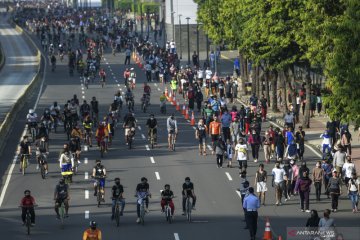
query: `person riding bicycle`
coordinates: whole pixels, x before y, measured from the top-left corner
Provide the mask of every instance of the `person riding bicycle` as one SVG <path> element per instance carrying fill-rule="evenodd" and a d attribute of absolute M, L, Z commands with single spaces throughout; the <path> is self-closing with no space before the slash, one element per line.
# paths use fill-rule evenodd
<path fill-rule="evenodd" d="M 124 84 L 127 85 L 128 81 L 128 80 L 130 77 L 130 72 L 128 68 L 126 68 L 123 74 L 124 80 Z"/>
<path fill-rule="evenodd" d="M 35 214 L 34 207 L 36 204 L 35 199 L 32 195 L 31 197 L 31 191 L 29 190 L 25 190 L 24 193 L 25 196 L 21 199 L 20 204 L 20 205 L 22 209 L 22 213 L 21 217 L 24 225 L 26 224 L 26 215 L 27 211 L 29 211 L 31 220 L 31 226 L 35 226 Z"/>
<path fill-rule="evenodd" d="M 132 112 L 129 112 L 124 118 L 124 122 L 123 127 L 125 130 L 125 138 L 126 144 L 128 144 L 127 137 L 129 134 L 131 129 L 134 133 L 133 133 L 135 136 L 136 120 Z"/>
<path fill-rule="evenodd" d="M 186 177 L 185 179 L 185 183 L 183 183 L 182 190 L 183 188 L 182 192 L 183 200 L 182 205 L 183 211 L 183 215 L 185 215 L 186 208 L 185 210 L 185 208 L 186 200 L 188 196 L 192 198 L 193 201 L 192 206 L 192 210 L 195 210 L 196 197 L 194 191 L 194 184 L 191 182 L 189 177 Z"/>
<path fill-rule="evenodd" d="M 175 118 L 175 114 L 173 113 L 167 120 L 168 139 L 168 145 L 169 149 L 171 148 L 172 140 L 172 135 L 175 137 L 174 141 L 176 140 L 176 136 L 178 132 L 177 124 L 177 120 Z"/>
<path fill-rule="evenodd" d="M 43 155 L 47 156 L 49 153 L 49 148 L 47 140 L 45 136 L 42 136 L 40 139 L 36 140 L 35 144 L 36 148 L 36 154 L 37 164 L 38 162 L 36 169 L 39 169 L 40 165 L 40 161 L 41 155 Z M 48 172 L 48 165 L 46 159 L 44 161 L 45 174 L 49 173 Z"/>
<path fill-rule="evenodd" d="M 148 126 L 148 139 L 149 141 L 151 136 L 151 132 L 152 130 L 154 141 L 155 146 L 157 142 L 157 120 L 154 116 L 154 114 L 150 114 L 149 120 L 148 118 L 147 121 L 146 126 Z"/>
<path fill-rule="evenodd" d="M 174 215 L 175 208 L 173 203 L 172 198 L 174 198 L 173 190 L 172 192 L 170 189 L 170 185 L 168 184 L 167 183 L 164 187 L 165 191 L 164 189 L 161 193 L 162 201 L 161 199 L 161 204 L 162 212 L 164 212 L 166 203 L 167 204 L 168 202 L 170 207 L 172 215 Z"/>
<path fill-rule="evenodd" d="M 71 156 L 70 151 L 69 149 L 64 149 L 64 151 L 60 156 L 59 160 L 59 164 L 61 171 L 61 175 L 64 176 L 70 175 L 71 178 L 72 173 L 73 175 L 72 169 L 74 165 L 74 158 Z"/>
<path fill-rule="evenodd" d="M 151 91 L 151 87 L 146 83 L 144 83 L 144 89 L 143 90 L 144 94 L 149 95 L 150 98 Z"/>
<path fill-rule="evenodd" d="M 35 113 L 33 109 L 29 109 L 29 112 L 26 117 L 27 121 L 28 129 L 32 128 L 30 127 L 35 127 L 35 128 L 37 127 L 37 123 L 38 119 L 36 118 L 38 118 L 36 113 Z"/>
<path fill-rule="evenodd" d="M 44 112 L 40 120 L 42 122 L 46 125 L 46 126 L 48 129 L 50 125 L 53 121 L 54 123 L 54 120 L 52 116 L 51 115 L 50 109 L 49 108 L 45 108 L 44 111 Z"/>
<path fill-rule="evenodd" d="M 92 97 L 91 106 L 91 118 L 94 119 L 94 117 L 96 122 L 98 119 L 99 108 L 99 104 L 98 101 L 97 101 L 95 96 Z"/>
<path fill-rule="evenodd" d="M 91 221 L 90 223 L 90 227 L 84 231 L 82 240 L 102 240 L 102 235 L 101 230 L 97 228 L 97 223 L 95 221 Z"/>
<path fill-rule="evenodd" d="M 101 193 L 102 195 L 102 199 L 103 203 L 105 201 L 104 197 L 105 191 L 105 185 L 106 171 L 105 167 L 101 164 L 101 160 L 97 159 L 96 161 L 96 165 L 93 168 L 92 174 L 92 178 L 96 179 L 99 181 L 95 181 L 94 184 L 94 196 L 97 196 L 98 192 L 97 191 L 97 184 L 99 184 Z"/>
<path fill-rule="evenodd" d="M 89 144 L 90 147 L 92 147 L 92 132 L 93 120 L 92 122 L 91 118 L 89 114 L 85 116 L 83 124 L 84 129 L 85 133 L 88 137 L 89 141 L 89 143 L 84 142 L 87 144 Z M 87 141 L 87 139 L 84 140 Z"/>
<path fill-rule="evenodd" d="M 114 98 L 115 102 L 116 100 L 118 107 L 119 105 L 121 109 L 123 102 L 123 98 L 120 90 L 119 90 L 115 93 Z"/>
<path fill-rule="evenodd" d="M 119 104 L 117 100 L 115 99 L 111 104 L 109 108 L 109 112 L 112 113 L 113 112 L 117 113 L 118 111 Z"/>
<path fill-rule="evenodd" d="M 54 193 L 55 206 L 56 218 L 59 219 L 60 219 L 59 207 L 61 207 L 61 204 L 64 203 L 65 209 L 65 217 L 68 217 L 69 203 L 70 196 L 69 193 L 69 188 L 64 179 L 60 179 L 58 184 L 56 185 Z"/>
<path fill-rule="evenodd" d="M 60 55 L 64 53 L 64 46 L 61 44 L 60 43 L 58 47 L 59 55 Z"/>
<path fill-rule="evenodd" d="M 61 109 L 57 102 L 56 100 L 51 107 L 50 105 L 50 113 L 54 120 L 56 117 L 56 119 L 60 119 L 60 111 Z"/>
<path fill-rule="evenodd" d="M 71 132 L 71 137 L 74 138 L 75 138 L 80 142 L 81 139 L 83 139 L 83 133 L 79 126 L 80 125 L 75 125 Z"/>
<path fill-rule="evenodd" d="M 73 136 L 70 140 L 69 145 L 68 143 L 70 153 L 74 156 L 77 161 L 77 163 L 80 163 L 81 147 L 81 143 L 79 139 L 74 137 Z"/>
<path fill-rule="evenodd" d="M 52 42 L 49 46 L 49 54 L 52 55 L 53 55 L 54 51 L 54 46 Z"/>
<path fill-rule="evenodd" d="M 132 69 L 131 67 L 129 76 L 128 81 L 131 85 L 132 83 L 133 88 L 135 88 L 136 82 L 136 74 L 133 67 Z"/>
<path fill-rule="evenodd" d="M 101 81 L 105 82 L 106 80 L 106 73 L 104 69 L 102 67 L 99 72 L 99 76 Z"/>
<path fill-rule="evenodd" d="M 31 143 L 29 143 L 28 138 L 28 136 L 23 136 L 23 140 L 20 143 L 18 153 L 19 151 L 20 159 L 20 172 L 22 171 L 22 167 L 23 155 L 27 155 L 31 156 Z"/>
<path fill-rule="evenodd" d="M 138 224 L 140 221 L 140 209 L 141 201 L 145 201 L 145 211 L 148 212 L 149 212 L 148 208 L 149 204 L 149 197 L 151 197 L 151 193 L 149 191 L 149 185 L 147 182 L 147 178 L 143 177 L 142 176 L 141 181 L 137 186 L 135 192 L 135 197 L 137 197 L 137 217 L 138 217 L 136 221 Z"/>
<path fill-rule="evenodd" d="M 127 104 L 129 102 L 127 101 L 132 101 L 134 106 L 134 96 L 130 88 L 127 88 L 127 92 L 125 94 L 125 99 Z"/>
<path fill-rule="evenodd" d="M 120 177 L 119 179 L 118 177 L 114 179 L 115 183 L 115 184 L 112 188 L 112 213 L 111 220 L 115 219 L 114 218 L 116 201 L 120 202 L 121 205 L 120 216 L 123 216 L 123 213 L 125 205 L 125 201 L 123 197 L 124 189 L 123 190 L 123 185 L 120 184 Z"/>
<path fill-rule="evenodd" d="M 54 54 L 52 54 L 50 59 L 52 67 L 54 68 L 52 69 L 55 69 L 57 60 Z"/>
<path fill-rule="evenodd" d="M 145 104 L 146 106 L 150 104 L 150 96 L 144 93 L 141 99 L 141 103 L 142 105 Z"/>
<path fill-rule="evenodd" d="M 91 108 L 89 104 L 88 104 L 86 100 L 84 100 L 83 103 L 80 108 L 80 113 L 83 120 L 85 117 L 86 116 L 89 114 L 90 114 L 91 110 Z"/>
<path fill-rule="evenodd" d="M 178 82 L 177 81 L 174 77 L 170 82 L 170 85 L 172 97 L 174 97 L 176 94 L 178 86 Z"/>
<path fill-rule="evenodd" d="M 100 147 L 100 143 L 101 143 L 103 139 L 105 143 L 105 150 L 103 151 L 107 152 L 107 143 L 109 135 L 108 127 L 107 126 L 106 122 L 101 122 L 103 123 L 99 124 L 98 128 L 97 128 L 95 136 L 97 140 L 98 147 Z"/>

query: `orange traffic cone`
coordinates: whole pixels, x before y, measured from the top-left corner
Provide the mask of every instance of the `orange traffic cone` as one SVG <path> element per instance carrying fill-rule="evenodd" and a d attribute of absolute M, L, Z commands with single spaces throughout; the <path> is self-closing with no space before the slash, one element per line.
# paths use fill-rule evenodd
<path fill-rule="evenodd" d="M 185 103 L 183 105 L 182 111 L 182 115 L 185 115 L 186 114 L 186 110 Z"/>
<path fill-rule="evenodd" d="M 194 113 L 192 110 L 192 113 L 190 125 L 193 126 L 195 125 L 195 122 Z"/>
<path fill-rule="evenodd" d="M 168 97 L 168 91 L 166 87 L 165 90 L 165 96 Z"/>
<path fill-rule="evenodd" d="M 172 102 L 172 95 L 171 90 L 169 94 L 168 93 L 169 97 L 168 95 L 168 101 L 171 102 Z"/>
<path fill-rule="evenodd" d="M 270 225 L 269 219 L 267 217 L 266 221 L 265 230 L 263 240 L 272 240 L 272 235 Z"/>
<path fill-rule="evenodd" d="M 177 111 L 180 111 L 180 106 L 179 101 L 177 101 L 176 108 Z"/>
<path fill-rule="evenodd" d="M 189 118 L 189 114 L 188 109 L 186 109 L 185 118 L 187 121 Z"/>

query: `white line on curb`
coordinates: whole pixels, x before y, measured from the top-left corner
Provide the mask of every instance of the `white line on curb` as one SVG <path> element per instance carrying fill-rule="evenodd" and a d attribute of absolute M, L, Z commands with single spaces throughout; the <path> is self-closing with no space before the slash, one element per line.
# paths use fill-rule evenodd
<path fill-rule="evenodd" d="M 145 135 L 143 134 L 141 134 L 142 138 L 145 139 Z"/>
<path fill-rule="evenodd" d="M 89 211 L 87 209 L 85 212 L 85 219 L 89 219 Z"/>
<path fill-rule="evenodd" d="M 238 191 L 236 191 L 236 192 L 240 198 L 241 200 L 241 193 Z"/>
<path fill-rule="evenodd" d="M 159 172 L 155 172 L 155 173 L 157 180 L 160 180 L 160 177 Z"/>
<path fill-rule="evenodd" d="M 89 199 L 89 190 L 85 190 L 85 199 Z"/>
<path fill-rule="evenodd" d="M 228 172 L 225 172 L 226 176 L 228 177 L 229 181 L 232 181 L 233 180 L 231 176 Z"/>
<path fill-rule="evenodd" d="M 175 240 L 180 240 L 178 233 L 174 233 Z"/>
<path fill-rule="evenodd" d="M 88 162 L 88 158 L 84 158 L 84 164 L 87 164 Z"/>
<path fill-rule="evenodd" d="M 141 130 L 141 126 L 138 126 L 138 129 Z"/>
<path fill-rule="evenodd" d="M 7 176 L 5 183 L 0 196 L 0 208 L 2 204 L 5 196 L 6 191 L 10 181 L 12 173 L 15 167 L 17 156 L 15 156 L 12 163 L 10 168 L 9 173 Z M 24 133 L 21 135 L 24 136 Z"/>
<path fill-rule="evenodd" d="M 89 176 L 88 172 L 85 172 L 84 180 L 85 179 L 86 181 L 89 177 Z"/>
<path fill-rule="evenodd" d="M 155 164 L 155 162 L 154 157 L 150 157 L 151 163 Z"/>
<path fill-rule="evenodd" d="M 150 151 L 150 149 L 148 145 L 145 145 L 147 151 Z"/>

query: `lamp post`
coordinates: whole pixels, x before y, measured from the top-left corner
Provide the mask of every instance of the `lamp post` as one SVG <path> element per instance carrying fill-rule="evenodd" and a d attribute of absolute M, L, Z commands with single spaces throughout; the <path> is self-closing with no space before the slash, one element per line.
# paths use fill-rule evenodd
<path fill-rule="evenodd" d="M 172 13 L 171 11 L 171 17 L 172 31 L 172 40 L 175 41 L 175 29 L 174 18 L 174 14 L 177 13 L 173 11 Z"/>
<path fill-rule="evenodd" d="M 200 66 L 200 61 L 199 46 L 199 25 L 197 21 L 196 32 L 196 36 L 197 34 L 196 38 L 197 50 L 198 59 L 198 63 Z"/>
<path fill-rule="evenodd" d="M 151 9 L 147 8 L 147 39 L 149 39 L 150 29 L 151 22 L 149 21 L 151 21 L 150 14 L 150 10 Z"/>
<path fill-rule="evenodd" d="M 180 59 L 182 59 L 182 31 L 181 27 L 182 29 L 181 25 L 182 27 L 181 22 L 181 17 L 182 15 L 180 14 L 178 15 L 179 19 L 179 38 L 180 54 Z"/>
<path fill-rule="evenodd" d="M 187 22 L 187 30 L 188 46 L 188 65 L 190 65 L 190 36 L 189 23 L 190 17 L 188 17 L 186 18 Z"/>
<path fill-rule="evenodd" d="M 134 19 L 134 31 L 136 35 L 136 25 L 137 27 L 136 21 L 137 23 L 136 16 L 136 0 L 133 0 L 133 5 L 134 17 L 133 15 Z"/>
<path fill-rule="evenodd" d="M 140 33 L 142 39 L 143 35 L 143 19 L 142 6 L 140 6 L 140 13 L 141 27 L 141 35 Z"/>

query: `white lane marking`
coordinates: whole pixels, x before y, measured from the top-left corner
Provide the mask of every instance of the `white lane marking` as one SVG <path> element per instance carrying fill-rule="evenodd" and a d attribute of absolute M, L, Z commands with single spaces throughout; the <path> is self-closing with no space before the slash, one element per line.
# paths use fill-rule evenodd
<path fill-rule="evenodd" d="M 85 173 L 84 179 L 87 180 L 89 178 L 89 174 L 90 173 L 86 172 Z"/>
<path fill-rule="evenodd" d="M 157 83 L 154 83 L 155 86 L 157 86 Z"/>
<path fill-rule="evenodd" d="M 141 130 L 141 126 L 138 126 L 138 129 Z"/>
<path fill-rule="evenodd" d="M 143 134 L 141 134 L 142 138 L 145 139 L 145 135 Z"/>
<path fill-rule="evenodd" d="M 82 90 L 82 94 L 85 94 L 84 90 L 83 92 Z"/>
<path fill-rule="evenodd" d="M 116 83 L 118 83 L 118 80 L 115 80 Z"/>
<path fill-rule="evenodd" d="M 105 62 L 106 60 L 105 56 L 104 58 L 103 58 Z"/>
<path fill-rule="evenodd" d="M 150 157 L 151 163 L 155 164 L 155 162 L 154 157 Z"/>
<path fill-rule="evenodd" d="M 229 181 L 232 181 L 233 180 L 231 176 L 228 172 L 225 172 L 226 176 L 228 177 Z"/>
<path fill-rule="evenodd" d="M 112 71 L 111 67 L 109 70 L 112 72 Z"/>
<path fill-rule="evenodd" d="M 82 82 L 81 84 L 82 88 L 84 85 Z"/>
<path fill-rule="evenodd" d="M 178 233 L 174 233 L 174 236 L 175 240 L 180 240 Z"/>
<path fill-rule="evenodd" d="M 84 87 L 80 88 L 83 90 L 84 90 Z"/>
<path fill-rule="evenodd" d="M 155 173 L 157 180 L 160 180 L 160 177 L 159 172 L 155 172 Z"/>
<path fill-rule="evenodd" d="M 149 145 L 145 145 L 147 151 L 150 151 Z"/>
<path fill-rule="evenodd" d="M 118 87 L 120 87 L 120 84 L 117 84 Z M 123 92 L 123 94 L 124 94 L 124 93 Z"/>
<path fill-rule="evenodd" d="M 85 199 L 89 199 L 89 190 L 85 190 Z"/>
<path fill-rule="evenodd" d="M 157 87 L 158 91 L 162 91 L 160 90 L 162 89 L 158 88 Z"/>
<path fill-rule="evenodd" d="M 213 150 L 211 146 L 209 145 L 207 145 L 207 146 L 209 150 Z"/>
<path fill-rule="evenodd" d="M 84 158 L 84 164 L 88 164 L 88 158 Z"/>
<path fill-rule="evenodd" d="M 82 96 L 83 99 L 85 99 L 85 96 Z"/>
<path fill-rule="evenodd" d="M 236 192 L 240 198 L 241 200 L 241 195 L 240 191 L 236 191 Z"/>
<path fill-rule="evenodd" d="M 193 126 L 193 129 L 196 130 L 196 127 Z"/>
<path fill-rule="evenodd" d="M 106 62 L 106 66 L 107 65 L 110 63 Z M 110 66 L 109 65 L 109 67 L 110 67 Z"/>
<path fill-rule="evenodd" d="M 89 219 L 89 211 L 87 209 L 85 212 L 85 219 Z"/>
<path fill-rule="evenodd" d="M 8 176 L 7 177 L 3 188 L 0 196 L 0 206 L 1 208 L 5 195 L 6 191 L 10 181 L 13 170 L 14 170 L 17 158 L 17 156 L 15 156 L 11 165 Z M 22 135 L 20 136 L 24 136 L 25 130 Z"/>

